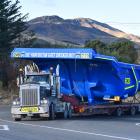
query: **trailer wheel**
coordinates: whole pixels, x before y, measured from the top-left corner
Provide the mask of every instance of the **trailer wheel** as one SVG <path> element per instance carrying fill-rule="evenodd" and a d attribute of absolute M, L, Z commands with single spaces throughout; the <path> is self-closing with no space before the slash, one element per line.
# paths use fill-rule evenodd
<path fill-rule="evenodd" d="M 55 113 L 54 104 L 52 102 L 49 108 L 49 115 L 50 113 L 49 118 L 50 120 L 54 120 L 55 118 Z"/>
<path fill-rule="evenodd" d="M 132 116 L 136 115 L 136 108 L 135 107 L 131 107 L 130 110 L 130 115 L 132 115 Z"/>
<path fill-rule="evenodd" d="M 117 117 L 121 117 L 123 112 L 122 113 L 122 109 L 120 107 L 116 109 L 116 115 Z"/>
<path fill-rule="evenodd" d="M 69 113 L 68 109 L 68 105 L 67 104 L 65 105 L 64 114 L 63 112 L 64 119 L 67 119 L 68 117 L 68 111 Z"/>

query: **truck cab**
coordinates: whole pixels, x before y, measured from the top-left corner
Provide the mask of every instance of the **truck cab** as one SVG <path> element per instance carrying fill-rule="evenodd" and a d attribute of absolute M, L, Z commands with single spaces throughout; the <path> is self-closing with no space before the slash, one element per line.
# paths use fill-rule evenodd
<path fill-rule="evenodd" d="M 14 99 L 11 110 L 12 116 L 13 117 L 15 121 L 19 121 L 23 118 L 27 117 L 43 117 L 53 119 L 55 118 L 56 114 L 61 113 L 63 113 L 66 118 L 68 115 L 68 109 L 70 104 L 65 102 L 61 101 L 60 94 L 60 89 L 59 75 L 54 74 L 51 70 L 48 72 L 31 72 L 27 73 L 23 76 L 20 75 L 18 79 L 18 83 L 20 83 L 19 88 L 19 99 L 18 97 L 15 101 Z M 66 109 L 67 107 L 67 111 Z"/>

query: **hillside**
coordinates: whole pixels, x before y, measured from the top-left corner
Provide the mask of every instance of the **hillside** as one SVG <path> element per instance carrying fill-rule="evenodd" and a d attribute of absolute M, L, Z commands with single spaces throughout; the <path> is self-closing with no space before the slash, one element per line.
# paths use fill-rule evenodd
<path fill-rule="evenodd" d="M 104 42 L 110 43 L 111 42 L 117 41 L 120 38 L 124 38 L 135 42 L 138 44 L 140 44 L 140 37 L 130 34 L 126 34 L 126 33 L 110 26 L 107 24 L 103 23 L 87 18 L 66 19 L 56 16 L 44 16 L 42 17 L 38 17 L 28 22 L 29 26 L 29 29 L 34 31 L 35 32 L 38 39 L 44 41 L 50 42 L 55 44 L 56 43 L 68 43 L 78 45 L 82 45 L 88 40 L 93 40 L 98 39 Z"/>

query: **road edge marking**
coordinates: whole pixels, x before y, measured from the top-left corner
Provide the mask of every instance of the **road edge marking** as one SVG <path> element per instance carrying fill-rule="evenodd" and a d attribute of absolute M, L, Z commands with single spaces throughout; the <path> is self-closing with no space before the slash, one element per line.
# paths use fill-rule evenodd
<path fill-rule="evenodd" d="M 76 133 L 85 134 L 97 136 L 105 137 L 118 139 L 125 140 L 138 140 L 136 139 L 124 137 L 122 137 L 110 135 L 103 134 L 91 132 L 82 131 L 70 129 L 60 128 L 47 126 L 41 125 L 28 124 L 19 122 L 15 122 L 2 119 L 0 119 L 0 121 L 1 121 L 9 123 L 17 124 L 27 126 L 37 127 L 50 129 L 55 130 L 63 131 Z"/>
<path fill-rule="evenodd" d="M 140 123 L 136 123 L 136 126 L 140 126 Z"/>
<path fill-rule="evenodd" d="M 8 125 L 1 125 L 0 126 L 4 127 L 2 128 L 4 129 L 0 129 L 0 131 L 9 131 L 9 129 Z"/>

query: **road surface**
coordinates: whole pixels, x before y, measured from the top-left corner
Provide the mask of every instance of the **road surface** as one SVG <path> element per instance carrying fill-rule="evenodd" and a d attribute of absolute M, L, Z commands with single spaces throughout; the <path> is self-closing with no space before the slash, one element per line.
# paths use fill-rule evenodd
<path fill-rule="evenodd" d="M 58 119 L 53 121 L 41 120 L 36 119 L 32 120 L 30 119 L 19 122 L 14 122 L 11 117 L 10 111 L 10 107 L 8 106 L 0 106 L 0 140 L 140 140 L 140 115 L 136 115 L 135 117 L 128 116 L 124 116 L 120 118 L 119 118 L 112 116 L 101 116 L 79 117 L 75 117 L 70 120 L 68 120 Z"/>

